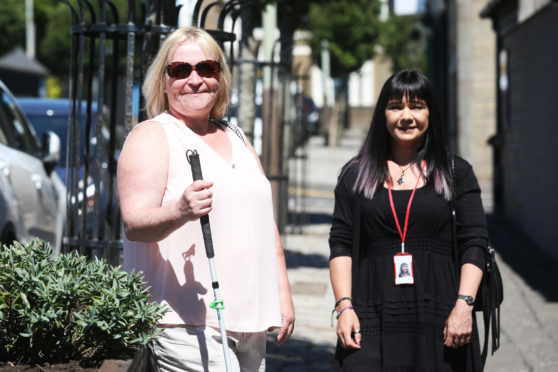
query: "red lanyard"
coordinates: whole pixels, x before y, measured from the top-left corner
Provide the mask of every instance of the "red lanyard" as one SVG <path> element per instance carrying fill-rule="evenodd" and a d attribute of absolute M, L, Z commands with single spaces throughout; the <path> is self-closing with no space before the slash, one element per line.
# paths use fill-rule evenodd
<path fill-rule="evenodd" d="M 418 186 L 422 173 L 420 173 L 412 193 L 409 199 L 406 212 L 405 223 L 403 232 L 402 232 L 398 218 L 396 212 L 393 200 L 390 182 L 387 182 L 390 204 L 392 211 L 396 224 L 398 230 L 402 241 L 401 248 L 401 252 L 405 254 L 405 241 L 408 225 L 408 221 L 410 213 L 411 204 Z"/>

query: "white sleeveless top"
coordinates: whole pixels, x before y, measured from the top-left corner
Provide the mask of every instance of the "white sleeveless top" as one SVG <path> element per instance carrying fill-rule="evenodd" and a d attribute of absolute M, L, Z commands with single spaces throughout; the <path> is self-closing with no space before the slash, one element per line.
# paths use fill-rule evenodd
<path fill-rule="evenodd" d="M 241 332 L 259 332 L 273 326 L 280 326 L 281 322 L 274 218 L 270 183 L 260 170 L 254 156 L 238 136 L 229 127 L 225 128 L 232 145 L 233 165 L 229 164 L 183 122 L 164 112 L 151 120 L 161 123 L 166 133 L 169 151 L 168 178 L 162 204 L 174 202 L 193 181 L 191 169 L 184 152 L 189 149 L 198 151 L 204 180 L 213 181 L 213 209 L 209 215 L 215 258 L 216 273 L 225 307 L 223 316 L 227 330 Z M 169 306 L 171 310 L 159 321 L 163 325 L 208 325 L 218 327 L 217 311 L 208 307 L 214 300 L 211 277 L 199 220 L 186 223 L 159 243 L 146 243 L 129 241 L 123 233 L 124 261 L 124 270 L 143 271 L 145 280 L 150 288 L 151 300 Z"/>

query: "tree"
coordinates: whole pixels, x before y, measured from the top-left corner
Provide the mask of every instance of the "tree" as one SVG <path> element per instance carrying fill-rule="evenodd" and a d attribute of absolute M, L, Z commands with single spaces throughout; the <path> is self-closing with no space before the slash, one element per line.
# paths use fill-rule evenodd
<path fill-rule="evenodd" d="M 72 21 L 70 7 L 58 0 L 34 0 L 34 17 L 36 32 L 36 59 L 46 66 L 52 75 L 65 84 L 68 80 L 71 46 L 71 27 Z M 0 54 L 8 53 L 17 46 L 25 47 L 26 34 L 25 21 L 25 11 L 24 0 L 1 0 L 0 5 Z M 127 22 L 128 0 L 112 0 L 120 16 L 119 23 Z M 70 4 L 79 12 L 80 0 L 69 0 Z M 98 23 L 98 1 L 89 1 L 96 13 Z M 107 6 L 107 16 L 109 24 L 114 21 Z M 89 12 L 85 9 L 86 22 L 90 22 Z M 136 11 L 139 17 L 139 7 Z"/>
<path fill-rule="evenodd" d="M 350 72 L 358 70 L 363 63 L 374 56 L 382 22 L 378 18 L 380 11 L 380 2 L 376 0 L 330 0 L 311 3 L 309 15 L 309 28 L 312 33 L 311 44 L 315 60 L 319 60 L 321 40 L 328 40 L 331 56 L 331 72 L 334 77 L 346 77 Z"/>
<path fill-rule="evenodd" d="M 397 71 L 407 68 L 413 68 L 424 71 L 426 66 L 426 59 L 423 42 L 420 33 L 421 21 L 420 16 L 416 15 L 404 16 L 396 16 L 392 14 L 382 25 L 379 42 L 383 49 L 383 54 L 390 58 L 393 63 L 393 71 Z"/>
<path fill-rule="evenodd" d="M 58 0 L 35 0 L 35 18 L 37 25 L 37 41 L 38 59 L 47 66 L 53 75 L 57 77 L 64 83 L 68 81 L 72 36 L 71 32 L 72 18 L 72 14 L 69 7 L 65 4 Z M 113 19 L 112 14 L 107 5 L 106 10 L 107 23 L 123 23 L 127 22 L 128 0 L 112 0 L 119 16 L 118 20 Z M 98 1 L 90 1 L 95 12 L 96 22 L 99 22 Z M 79 0 L 69 0 L 70 4 L 76 9 L 79 15 Z M 84 7 L 85 21 L 87 23 L 91 22 L 89 11 Z M 88 56 L 88 52 L 84 57 L 87 64 Z"/>
<path fill-rule="evenodd" d="M 25 47 L 25 14 L 24 1 L 18 0 L 4 0 L 0 2 L 0 56 L 10 52 L 17 46 Z"/>
<path fill-rule="evenodd" d="M 69 72 L 71 37 L 70 26 L 71 28 L 71 15 L 69 7 L 65 4 L 57 0 L 35 0 L 35 15 L 37 35 L 37 58 L 50 70 L 51 74 L 64 81 L 68 80 L 66 78 Z"/>
<path fill-rule="evenodd" d="M 314 61 L 319 61 L 322 41 L 327 40 L 329 45 L 331 74 L 338 82 L 337 98 L 331 116 L 328 114 L 327 105 L 324 105 L 324 129 L 328 143 L 336 143 L 340 132 L 337 128 L 348 127 L 350 119 L 348 105 L 348 74 L 361 68 L 364 62 L 370 59 L 375 55 L 380 29 L 380 21 L 378 17 L 381 9 L 379 0 L 328 0 L 324 1 L 311 3 L 309 15 L 309 29 L 312 33 L 311 44 Z"/>

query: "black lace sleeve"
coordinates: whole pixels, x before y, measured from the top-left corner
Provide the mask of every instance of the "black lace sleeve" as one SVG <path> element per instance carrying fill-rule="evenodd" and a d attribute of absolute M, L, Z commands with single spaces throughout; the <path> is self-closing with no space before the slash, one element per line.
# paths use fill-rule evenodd
<path fill-rule="evenodd" d="M 352 256 L 353 219 L 354 213 L 352 206 L 353 204 L 351 201 L 353 197 L 352 185 L 356 178 L 355 172 L 350 170 L 340 175 L 335 191 L 335 203 L 329 240 L 330 252 L 330 260 L 339 256 Z"/>
<path fill-rule="evenodd" d="M 488 234 L 486 218 L 482 204 L 480 187 L 471 165 L 460 157 L 456 157 L 455 164 L 455 171 L 456 177 L 455 184 L 456 196 L 455 207 L 457 219 L 457 238 L 459 255 L 461 264 L 470 263 L 475 265 L 484 270 L 486 250 L 488 243 Z"/>

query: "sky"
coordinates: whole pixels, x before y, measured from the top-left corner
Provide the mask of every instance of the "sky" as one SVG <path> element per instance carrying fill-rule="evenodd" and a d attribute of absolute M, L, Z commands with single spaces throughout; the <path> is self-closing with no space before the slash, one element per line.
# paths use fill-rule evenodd
<path fill-rule="evenodd" d="M 394 10 L 395 14 L 400 15 L 404 15 L 415 14 L 419 12 L 419 11 L 423 11 L 425 6 L 426 0 L 394 0 Z"/>

